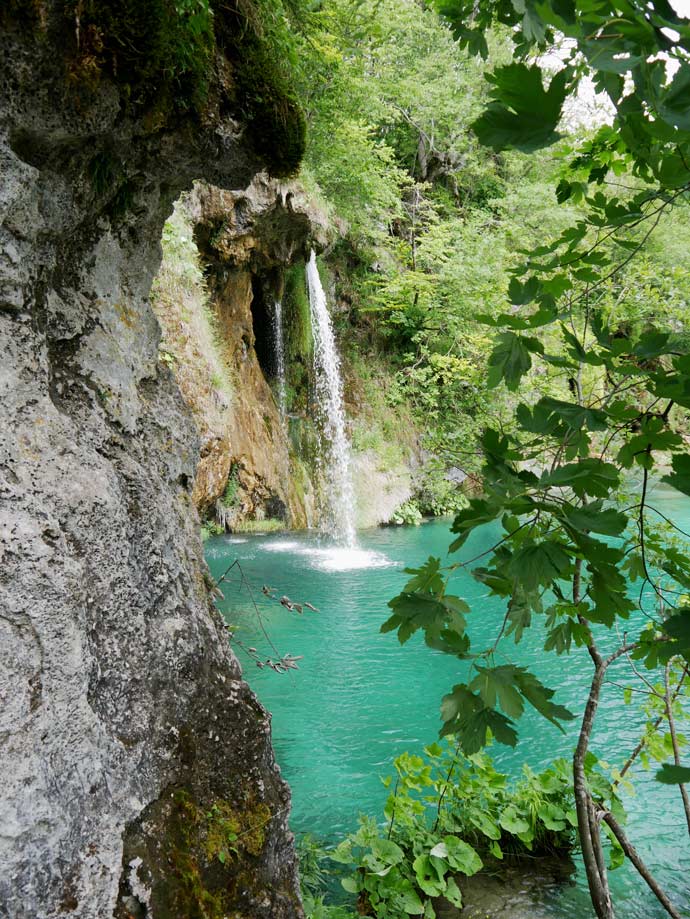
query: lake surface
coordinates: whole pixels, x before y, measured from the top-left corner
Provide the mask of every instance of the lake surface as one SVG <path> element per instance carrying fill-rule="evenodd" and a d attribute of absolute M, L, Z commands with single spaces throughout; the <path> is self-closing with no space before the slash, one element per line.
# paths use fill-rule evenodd
<path fill-rule="evenodd" d="M 394 634 L 381 635 L 378 628 L 388 615 L 386 604 L 407 579 L 402 569 L 436 555 L 445 558 L 450 540 L 448 520 L 411 527 L 360 532 L 358 550 L 332 548 L 307 533 L 249 537 L 217 537 L 207 542 L 207 560 L 216 579 L 237 558 L 269 637 L 280 654 L 302 655 L 298 670 L 283 674 L 258 669 L 240 648 L 236 649 L 250 684 L 271 714 L 276 757 L 293 792 L 292 829 L 307 832 L 334 843 L 357 825 L 358 812 L 380 816 L 387 793 L 379 778 L 392 773 L 392 760 L 402 751 L 417 752 L 436 739 L 440 724 L 438 709 L 441 696 L 465 676 L 465 664 L 427 648 L 417 635 L 401 648 Z M 628 836 L 679 906 L 690 905 L 690 847 L 678 789 L 654 782 L 653 772 L 633 770 L 636 795 L 624 795 L 629 817 Z M 558 689 L 555 700 L 581 714 L 592 671 L 586 650 L 576 649 L 570 658 L 544 653 L 541 630 L 533 629 L 517 647 L 509 638 L 504 650 L 513 662 L 529 666 L 549 687 Z M 633 681 L 625 658 L 611 669 L 612 684 L 605 686 L 591 749 L 620 768 L 639 739 L 641 722 L 623 702 L 623 687 Z M 523 761 L 540 770 L 558 756 L 570 757 L 579 720 L 572 723 L 566 736 L 529 710 L 519 722 L 520 739 L 515 750 L 494 744 L 492 753 L 497 769 L 518 776 Z M 262 631 L 246 583 L 223 584 L 222 612 L 246 646 L 255 647 L 262 658 L 275 657 Z M 625 866 L 611 874 L 611 885 L 620 919 L 656 919 L 666 915 L 636 873 Z M 477 647 L 497 633 L 502 602 L 487 596 L 487 590 L 465 573 L 458 575 L 453 589 L 472 604 L 471 624 Z M 592 914 L 583 874 L 579 870 L 576 883 L 545 892 L 532 915 L 584 919 Z M 656 505 L 679 525 L 690 530 L 690 503 L 673 492 L 657 490 Z M 263 584 L 294 601 L 311 603 L 318 611 L 292 612 L 261 593 Z M 475 534 L 462 553 L 466 559 L 490 546 L 491 531 Z"/>

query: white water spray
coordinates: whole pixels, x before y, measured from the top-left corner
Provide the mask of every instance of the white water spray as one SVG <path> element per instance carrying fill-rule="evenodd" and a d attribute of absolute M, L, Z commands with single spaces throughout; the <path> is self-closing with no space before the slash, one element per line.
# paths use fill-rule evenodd
<path fill-rule="evenodd" d="M 318 271 L 315 254 L 312 250 L 306 269 L 314 347 L 314 364 L 316 397 L 320 412 L 324 438 L 324 449 L 329 507 L 328 512 L 328 528 L 332 535 L 350 547 L 356 544 L 354 496 L 350 465 L 350 445 L 347 437 L 340 363 L 325 294 Z"/>
<path fill-rule="evenodd" d="M 278 391 L 278 406 L 281 422 L 285 426 L 287 422 L 286 374 L 284 336 L 282 312 L 282 304 L 280 300 L 274 300 L 273 333 L 275 353 L 277 387 Z"/>

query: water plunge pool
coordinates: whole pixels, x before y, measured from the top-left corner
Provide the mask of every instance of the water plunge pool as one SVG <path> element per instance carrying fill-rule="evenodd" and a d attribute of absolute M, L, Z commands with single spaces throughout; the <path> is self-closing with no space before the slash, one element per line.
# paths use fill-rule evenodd
<path fill-rule="evenodd" d="M 358 812 L 380 817 L 388 793 L 379 778 L 393 773 L 392 760 L 402 751 L 419 752 L 438 737 L 440 697 L 463 677 L 463 663 L 427 648 L 418 635 L 401 648 L 394 634 L 379 634 L 380 625 L 388 616 L 387 603 L 407 580 L 402 568 L 424 561 L 430 555 L 445 557 L 450 539 L 447 520 L 418 526 L 360 532 L 357 548 L 333 548 L 307 532 L 261 537 L 219 537 L 207 542 L 207 560 L 216 579 L 238 558 L 269 637 L 280 654 L 302 655 L 298 670 L 279 675 L 267 668 L 261 670 L 236 647 L 248 680 L 271 715 L 276 756 L 293 794 L 292 828 L 334 844 L 356 827 Z M 628 835 L 677 904 L 690 904 L 690 851 L 678 789 L 654 782 L 653 773 L 637 768 L 632 773 L 637 796 L 624 795 L 629 816 Z M 526 665 L 557 692 L 556 700 L 580 716 L 589 684 L 590 666 L 585 649 L 575 650 L 570 660 L 544 652 L 542 630 L 534 628 L 517 647 L 508 639 L 505 652 L 514 663 Z M 542 770 L 557 756 L 570 757 L 579 721 L 572 722 L 566 736 L 529 710 L 519 722 L 520 741 L 515 749 L 495 744 L 491 750 L 497 769 L 518 776 L 523 762 Z M 606 685 L 591 748 L 603 759 L 621 766 L 640 738 L 642 721 L 623 700 L 623 688 Z M 275 657 L 258 622 L 247 588 L 237 583 L 223 585 L 222 612 L 246 646 L 256 647 L 260 657 Z M 593 915 L 582 871 L 574 883 L 542 890 L 523 918 L 560 917 L 580 919 Z M 666 915 L 636 873 L 625 866 L 610 875 L 618 915 L 627 919 L 656 919 Z M 467 574 L 461 574 L 454 589 L 472 605 L 471 624 L 477 644 L 495 634 L 502 604 Z M 320 611 L 291 611 L 261 593 L 264 585 L 300 604 L 308 602 Z M 672 510 L 676 523 L 687 528 L 690 521 L 690 503 L 675 499 Z M 490 545 L 491 533 L 475 534 L 465 558 Z M 631 682 L 627 663 L 623 658 L 610 678 L 623 686 Z"/>

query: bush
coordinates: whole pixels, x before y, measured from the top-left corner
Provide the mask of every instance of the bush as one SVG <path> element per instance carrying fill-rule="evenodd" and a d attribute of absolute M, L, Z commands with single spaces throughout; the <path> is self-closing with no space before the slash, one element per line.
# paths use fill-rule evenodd
<path fill-rule="evenodd" d="M 424 515 L 437 517 L 454 515 L 468 505 L 468 499 L 461 489 L 461 485 L 447 477 L 446 469 L 427 466 L 423 471 L 417 482 L 415 498 L 418 506 Z"/>
<path fill-rule="evenodd" d="M 225 533 L 225 528 L 220 524 L 214 521 L 208 520 L 201 524 L 201 537 L 204 542 L 213 536 L 221 535 Z"/>
<path fill-rule="evenodd" d="M 346 908 L 341 906 L 326 904 L 324 891 L 330 872 L 323 864 L 329 860 L 329 854 L 311 834 L 306 834 L 297 840 L 296 846 L 299 865 L 300 882 L 302 899 L 307 919 L 355 919 L 355 914 Z"/>
<path fill-rule="evenodd" d="M 236 509 L 239 505 L 239 490 L 240 486 L 238 470 L 236 466 L 233 466 L 229 473 L 224 493 L 220 500 L 224 507 L 230 509 Z"/>
<path fill-rule="evenodd" d="M 418 526 L 423 520 L 423 516 L 416 503 L 412 500 L 408 500 L 399 506 L 392 516 L 390 522 L 395 525 L 411 525 Z"/>
<path fill-rule="evenodd" d="M 282 530 L 286 528 L 285 522 L 281 520 L 273 518 L 268 518 L 259 520 L 245 520 L 239 521 L 233 525 L 232 529 L 234 533 L 257 534 L 263 534 L 270 533 Z"/>
<path fill-rule="evenodd" d="M 525 766 L 522 779 L 511 786 L 506 776 L 496 771 L 486 752 L 466 757 L 453 748 L 451 739 L 444 747 L 437 743 L 425 748 L 425 757 L 405 753 L 395 760 L 396 780 L 388 777 L 383 784 L 393 788 L 384 810 L 386 822 L 382 827 L 373 817 L 360 817 L 360 827 L 337 847 L 330 857 L 356 870 L 342 881 L 344 888 L 357 896 L 358 913 L 383 919 L 398 919 L 405 915 L 422 915 L 430 919 L 436 916 L 433 901 L 441 896 L 459 908 L 463 901 L 456 878 L 478 873 L 489 859 L 494 865 L 507 856 L 569 856 L 575 845 L 577 821 L 572 794 L 572 774 L 565 760 L 556 761 L 549 769 L 537 775 Z"/>

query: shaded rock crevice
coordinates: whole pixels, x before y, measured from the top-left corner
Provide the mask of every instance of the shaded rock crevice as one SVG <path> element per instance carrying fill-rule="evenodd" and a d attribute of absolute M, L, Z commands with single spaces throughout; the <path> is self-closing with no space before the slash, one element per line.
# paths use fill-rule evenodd
<path fill-rule="evenodd" d="M 178 824 L 166 801 L 169 789 L 184 788 L 190 808 L 200 815 L 224 800 L 240 822 L 246 809 L 261 810 L 267 827 L 263 844 L 221 861 L 192 836 L 178 841 L 176 852 L 196 865 L 194 896 L 201 902 L 215 896 L 233 916 L 301 917 L 292 842 L 287 826 L 289 795 L 272 758 L 269 719 L 248 690 L 209 599 L 192 491 L 199 448 L 197 432 L 172 374 L 159 360 L 160 330 L 147 298 L 160 261 L 160 233 L 175 198 L 199 176 L 228 187 L 245 187 L 261 166 L 239 122 L 219 117 L 224 90 L 218 50 L 205 112 L 153 111 L 132 105 L 128 89 L 103 72 L 92 85 L 71 82 L 64 51 L 74 40 L 61 3 L 41 0 L 41 23 L 28 26 L 4 10 L 0 55 L 0 334 L 0 534 L 0 767 L 6 784 L 0 805 L 0 916 L 29 919 L 126 917 L 129 902 L 154 919 L 175 915 L 168 892 L 181 882 L 165 850 Z"/>
<path fill-rule="evenodd" d="M 324 248 L 332 231 L 325 215 L 311 203 L 299 183 L 275 180 L 261 173 L 245 189 L 229 191 L 197 182 L 192 193 L 177 204 L 171 232 L 177 231 L 171 254 L 177 244 L 193 234 L 194 246 L 186 252 L 189 260 L 203 269 L 204 282 L 193 289 L 187 303 L 174 284 L 174 265 L 165 262 L 161 276 L 166 293 L 156 297 L 153 305 L 165 332 L 164 346 L 174 354 L 172 365 L 185 398 L 192 409 L 202 443 L 201 456 L 193 497 L 202 515 L 231 530 L 250 521 L 272 520 L 296 528 L 315 524 L 316 492 L 299 450 L 290 438 L 291 419 L 281 416 L 277 402 L 275 304 L 284 294 L 286 269 L 299 269 L 311 247 Z M 292 318 L 286 309 L 283 334 L 290 340 Z M 206 310 L 212 318 L 209 322 L 199 321 Z"/>

